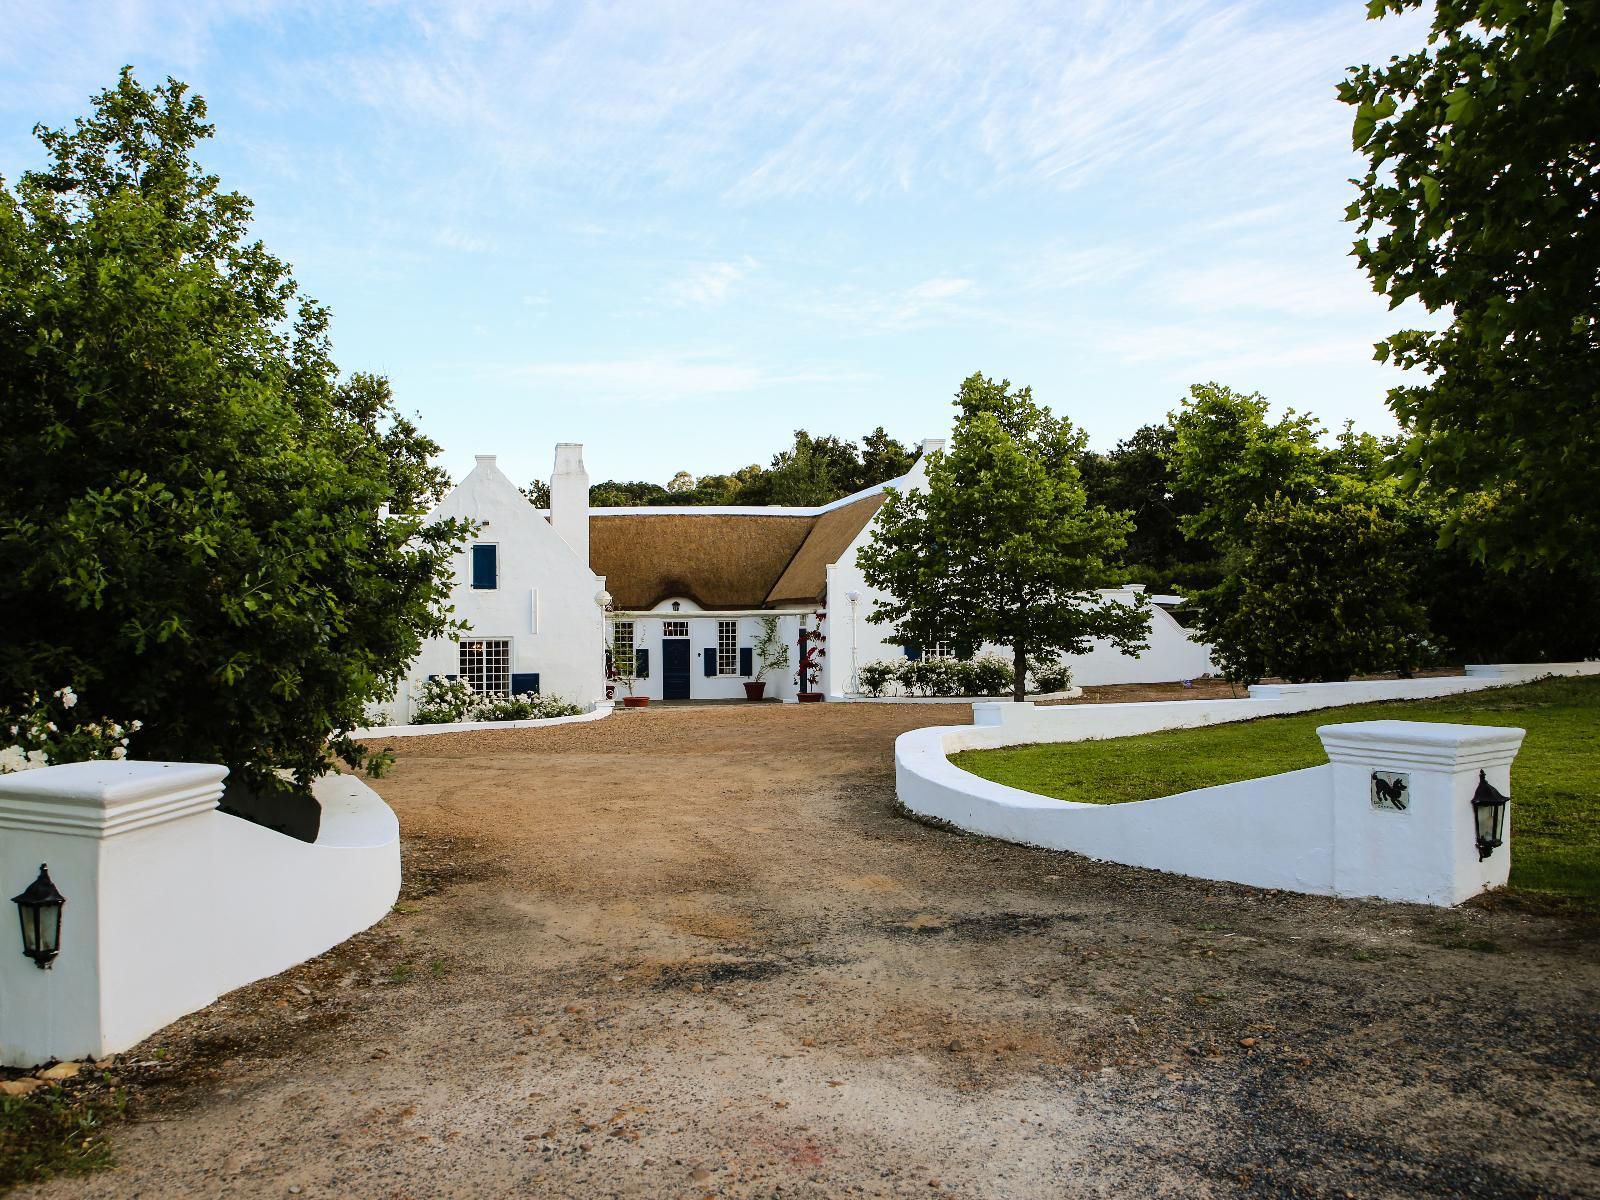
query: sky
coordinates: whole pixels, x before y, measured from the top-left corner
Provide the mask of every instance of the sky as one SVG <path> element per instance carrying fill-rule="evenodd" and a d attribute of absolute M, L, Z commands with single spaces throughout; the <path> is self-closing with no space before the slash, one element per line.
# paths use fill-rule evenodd
<path fill-rule="evenodd" d="M 1427 16 L 1365 20 L 1365 0 L 1056 0 L 877 0 L 873 3 L 627 0 L 611 3 L 207 0 L 0 0 L 0 176 L 43 162 L 31 127 L 68 125 L 128 62 L 147 86 L 173 75 L 205 97 L 217 131 L 201 162 L 255 201 L 257 233 L 332 314 L 335 357 L 343 370 L 385 373 L 458 478 L 487 452 L 518 482 L 549 476 L 554 442 L 582 441 L 591 478 L 665 479 L 765 463 L 799 428 L 857 438 L 879 424 L 907 443 L 947 435 L 959 381 L 974 371 L 1024 384 L 1104 449 L 1175 409 L 1190 384 L 1213 380 L 1339 424 L 1392 431 L 1383 396 L 1402 376 L 1372 360 L 1372 343 L 1423 318 L 1388 310 L 1349 255 L 1354 229 L 1342 219 L 1363 164 L 1349 146 L 1350 111 L 1334 95 L 1346 68 L 1420 47 Z"/>

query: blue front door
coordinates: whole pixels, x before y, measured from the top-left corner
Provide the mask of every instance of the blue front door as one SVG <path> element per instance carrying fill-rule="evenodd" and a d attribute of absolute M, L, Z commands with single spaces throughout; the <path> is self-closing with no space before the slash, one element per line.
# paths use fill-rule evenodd
<path fill-rule="evenodd" d="M 690 661 L 690 640 L 686 638 L 664 638 L 662 644 L 662 670 L 663 700 L 690 699 Z"/>

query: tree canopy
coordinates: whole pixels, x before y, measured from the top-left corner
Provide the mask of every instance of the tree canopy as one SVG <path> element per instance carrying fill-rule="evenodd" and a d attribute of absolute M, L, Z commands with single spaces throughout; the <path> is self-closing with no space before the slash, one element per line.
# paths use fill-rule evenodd
<path fill-rule="evenodd" d="M 915 460 L 915 453 L 878 426 L 858 443 L 831 435 L 814 436 L 804 429 L 795 430 L 793 445 L 773 456 L 768 467 L 752 464 L 730 474 L 708 474 L 697 478 L 687 471 L 680 471 L 665 485 L 644 481 L 605 480 L 591 487 L 591 504 L 598 507 L 631 507 L 673 505 L 818 506 L 904 474 Z M 527 490 L 531 498 L 539 494 L 537 482 Z"/>
<path fill-rule="evenodd" d="M 978 373 L 965 380 L 956 396 L 958 415 L 948 449 L 929 458 L 927 491 L 889 489 L 870 540 L 857 558 L 867 582 L 890 597 L 876 604 L 868 620 L 897 625 L 891 641 L 910 646 L 949 642 L 960 657 L 969 657 L 985 644 L 1010 646 L 1015 666 L 1014 699 L 1022 700 L 1029 658 L 1086 652 L 1095 639 L 1106 639 L 1129 653 L 1144 648 L 1151 620 L 1146 603 L 1131 605 L 1105 600 L 1096 589 L 1112 581 L 1112 565 L 1132 525 L 1126 513 L 1113 513 L 1088 501 L 1078 466 L 1086 447 L 1085 435 L 1034 401 L 1030 388 L 1013 389 L 1007 379 L 996 382 Z"/>
<path fill-rule="evenodd" d="M 337 757 L 357 764 L 365 752 L 341 732 L 362 725 L 366 703 L 389 693 L 426 638 L 446 631 L 450 557 L 466 533 L 459 524 L 380 518 L 380 507 L 415 513 L 439 497 L 449 481 L 432 463 L 438 447 L 398 413 L 387 380 L 359 373 L 341 381 L 330 352 L 329 312 L 301 294 L 288 266 L 249 237 L 250 201 L 201 169 L 194 151 L 212 132 L 203 101 L 176 81 L 146 90 L 128 68 L 71 129 L 38 129 L 49 164 L 0 187 L 0 576 L 0 705 L 12 710 L 30 694 L 73 685 L 90 711 L 143 722 L 129 749 L 136 757 L 223 762 L 243 785 L 270 789 L 280 768 L 305 786 Z"/>
<path fill-rule="evenodd" d="M 1357 67 L 1340 87 L 1341 98 L 1356 109 L 1352 141 L 1370 162 L 1347 214 L 1361 232 L 1354 254 L 1378 291 L 1396 305 L 1412 299 L 1449 319 L 1443 330 L 1401 330 L 1378 346 L 1378 354 L 1427 378 L 1392 389 L 1389 401 L 1409 436 L 1402 453 L 1407 477 L 1438 492 L 1446 515 L 1442 534 L 1499 567 L 1560 564 L 1600 578 L 1600 511 L 1592 490 L 1600 452 L 1600 137 L 1600 5 L 1593 0 L 1435 0 L 1427 47 L 1383 65 Z M 1370 0 L 1370 17 L 1421 7 L 1422 0 Z"/>

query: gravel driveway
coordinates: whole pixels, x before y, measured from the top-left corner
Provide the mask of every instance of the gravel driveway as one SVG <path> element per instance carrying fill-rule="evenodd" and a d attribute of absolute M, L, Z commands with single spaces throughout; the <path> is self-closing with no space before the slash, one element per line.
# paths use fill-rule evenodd
<path fill-rule="evenodd" d="M 296 971 L 236 992 L 123 1057 L 115 1068 L 132 1087 L 134 1120 L 117 1134 L 118 1169 L 33 1190 L 47 1196 L 444 1196 L 1574 1196 L 1600 1192 L 1600 969 L 1594 925 L 1501 902 L 1452 911 L 1324 900 L 1188 880 L 952 834 L 895 814 L 891 746 L 896 732 L 968 716 L 947 706 L 771 706 L 632 711 L 592 725 L 407 740 L 380 790 L 400 814 L 407 852 L 407 900 L 381 926 Z"/>

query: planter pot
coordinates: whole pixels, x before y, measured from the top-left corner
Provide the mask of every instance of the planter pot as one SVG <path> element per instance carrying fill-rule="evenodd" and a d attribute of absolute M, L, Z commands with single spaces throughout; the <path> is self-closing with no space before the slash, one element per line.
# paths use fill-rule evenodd
<path fill-rule="evenodd" d="M 644 708 L 649 706 L 649 696 L 630 695 L 623 698 L 623 704 L 625 708 Z"/>
<path fill-rule="evenodd" d="M 797 698 L 800 703 L 818 703 L 822 702 L 824 698 L 824 694 L 820 692 L 800 692 Z"/>
<path fill-rule="evenodd" d="M 759 701 L 763 699 L 766 685 L 764 681 L 744 682 L 743 686 L 747 701 Z"/>

